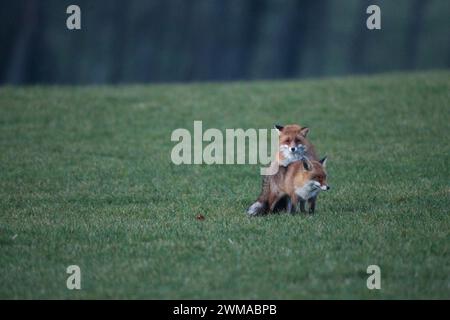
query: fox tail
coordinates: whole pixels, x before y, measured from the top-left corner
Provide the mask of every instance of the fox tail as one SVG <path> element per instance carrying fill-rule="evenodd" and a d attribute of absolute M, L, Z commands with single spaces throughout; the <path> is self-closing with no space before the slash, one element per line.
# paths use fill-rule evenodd
<path fill-rule="evenodd" d="M 255 216 L 266 212 L 268 208 L 268 196 L 270 193 L 270 183 L 269 178 L 268 176 L 264 176 L 262 180 L 262 189 L 260 194 L 258 198 L 247 210 L 247 214 L 251 216 Z"/>

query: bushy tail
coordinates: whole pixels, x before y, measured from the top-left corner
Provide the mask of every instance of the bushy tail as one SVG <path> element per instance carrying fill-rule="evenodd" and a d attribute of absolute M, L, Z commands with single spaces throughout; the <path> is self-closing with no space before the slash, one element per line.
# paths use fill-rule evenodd
<path fill-rule="evenodd" d="M 268 207 L 268 200 L 270 192 L 270 185 L 269 176 L 263 176 L 262 183 L 262 189 L 260 194 L 258 198 L 247 210 L 247 214 L 253 216 L 265 213 L 267 211 Z"/>
<path fill-rule="evenodd" d="M 251 216 L 254 216 L 262 214 L 266 212 L 268 205 L 267 207 L 267 203 L 263 202 L 255 201 L 247 210 L 247 214 Z"/>

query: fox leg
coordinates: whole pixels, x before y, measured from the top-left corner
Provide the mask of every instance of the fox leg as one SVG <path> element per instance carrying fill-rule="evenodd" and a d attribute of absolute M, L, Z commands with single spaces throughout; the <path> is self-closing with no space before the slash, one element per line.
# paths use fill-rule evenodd
<path fill-rule="evenodd" d="M 316 197 L 315 197 L 308 199 L 309 207 L 309 212 L 310 214 L 314 214 L 315 210 L 316 201 Z"/>
<path fill-rule="evenodd" d="M 287 212 L 292 214 L 297 212 L 298 208 L 298 197 L 295 193 L 291 195 L 290 196 L 288 200 Z"/>
<path fill-rule="evenodd" d="M 305 200 L 300 200 L 299 202 L 300 210 L 302 213 L 306 213 L 305 204 Z"/>
<path fill-rule="evenodd" d="M 270 212 L 274 212 L 275 207 L 277 203 L 277 202 L 283 197 L 278 194 L 273 194 L 269 195 L 268 205 L 269 209 Z"/>
<path fill-rule="evenodd" d="M 292 213 L 292 211 L 293 207 L 291 198 L 289 197 L 287 200 L 287 206 L 286 208 L 288 213 Z"/>

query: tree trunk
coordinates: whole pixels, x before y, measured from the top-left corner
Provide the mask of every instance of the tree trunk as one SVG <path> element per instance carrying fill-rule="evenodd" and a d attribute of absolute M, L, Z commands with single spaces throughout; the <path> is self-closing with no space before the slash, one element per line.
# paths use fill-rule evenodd
<path fill-rule="evenodd" d="M 368 72 L 365 68 L 365 63 L 364 59 L 366 52 L 367 42 L 366 40 L 368 35 L 367 32 L 366 22 L 367 18 L 366 9 L 371 4 L 369 0 L 361 0 L 357 9 L 355 16 L 356 18 L 354 26 L 354 35 L 353 40 L 351 44 L 349 58 L 349 62 L 350 64 L 348 68 L 352 73 L 357 73 Z"/>
<path fill-rule="evenodd" d="M 406 42 L 406 58 L 405 65 L 406 69 L 415 69 L 417 65 L 417 60 L 418 50 L 420 39 L 420 34 L 422 29 L 423 19 L 424 18 L 426 9 L 429 3 L 429 0 L 414 0 L 411 6 L 410 13 L 410 18 L 407 31 Z"/>
<path fill-rule="evenodd" d="M 38 25 L 38 0 L 27 0 L 25 4 L 20 22 L 21 28 L 18 34 L 11 54 L 9 66 L 7 70 L 6 81 L 13 84 L 19 84 L 27 81 L 27 69 L 29 61 L 31 48 L 33 44 L 33 39 L 39 31 Z"/>

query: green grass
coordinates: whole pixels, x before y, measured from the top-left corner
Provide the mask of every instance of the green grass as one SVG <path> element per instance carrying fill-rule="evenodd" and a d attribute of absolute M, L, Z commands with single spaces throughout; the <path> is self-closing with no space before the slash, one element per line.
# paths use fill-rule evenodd
<path fill-rule="evenodd" d="M 0 298 L 149 298 L 258 299 L 349 298 L 450 298 L 450 187 L 449 183 L 450 147 L 450 71 L 304 81 L 100 87 L 0 87 Z M 328 155 L 329 182 L 333 189 L 319 197 L 316 216 L 279 214 L 249 219 L 244 212 L 260 191 L 259 165 L 175 165 L 170 162 L 171 132 L 177 128 L 193 129 L 193 120 L 203 120 L 203 128 L 270 128 L 273 123 L 299 123 L 311 127 L 310 138 L 321 155 Z M 66 267 L 72 264 L 80 265 L 82 274 L 82 291 L 66 290 Z M 372 263 L 381 267 L 382 289 L 370 291 L 366 286 L 366 267 Z M 196 220 L 196 214 L 204 214 L 205 221 Z"/>

